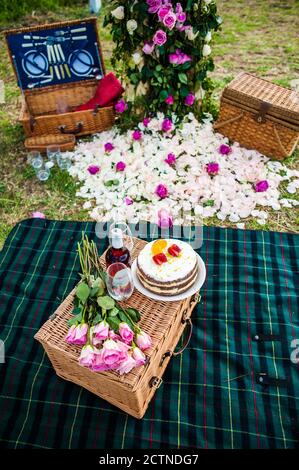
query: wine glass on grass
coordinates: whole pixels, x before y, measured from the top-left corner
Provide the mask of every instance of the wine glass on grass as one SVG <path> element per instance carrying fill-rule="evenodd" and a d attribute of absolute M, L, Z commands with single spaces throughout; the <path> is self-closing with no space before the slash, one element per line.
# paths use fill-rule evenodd
<path fill-rule="evenodd" d="M 127 266 L 122 263 L 113 263 L 108 267 L 106 275 L 106 283 L 108 292 L 112 298 L 118 301 L 123 301 L 129 299 L 133 293 L 134 289 L 134 285 L 131 270 Z"/>

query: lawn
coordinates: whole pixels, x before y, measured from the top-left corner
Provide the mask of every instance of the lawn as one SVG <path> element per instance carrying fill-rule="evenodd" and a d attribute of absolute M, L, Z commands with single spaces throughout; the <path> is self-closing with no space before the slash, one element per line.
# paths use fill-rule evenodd
<path fill-rule="evenodd" d="M 215 71 L 212 75 L 216 84 L 215 98 L 218 102 L 222 88 L 239 72 L 245 70 L 283 85 L 290 86 L 291 81 L 299 78 L 299 50 L 298 39 L 299 21 L 297 0 L 218 0 L 219 11 L 223 19 L 222 30 L 215 36 L 214 43 Z M 26 154 L 24 150 L 22 129 L 16 122 L 20 107 L 20 96 L 9 60 L 5 45 L 1 34 L 0 45 L 0 78 L 5 82 L 5 104 L 0 107 L 0 155 L 1 159 L 0 176 L 0 246 L 16 222 L 29 217 L 34 210 L 43 211 L 48 218 L 84 220 L 88 219 L 88 212 L 82 209 L 83 202 L 76 197 L 76 183 L 66 172 L 55 170 L 46 184 L 38 182 L 33 171 L 26 163 Z M 11 24 L 0 24 L 1 30 L 12 27 L 30 25 L 72 18 L 81 18 L 89 14 L 87 8 L 78 7 L 64 8 L 60 11 L 44 13 L 35 12 Z M 272 211 L 264 229 L 298 232 L 298 213 L 293 209 L 284 209 L 282 213 Z M 112 46 L 108 30 L 99 29 L 107 68 L 109 71 Z M 298 167 L 298 150 L 286 162 L 291 168 Z M 246 228 L 262 228 L 253 220 L 247 220 Z M 210 219 L 205 223 L 218 225 L 229 226 L 229 223 L 222 223 L 218 220 Z M 293 197 L 286 193 L 287 198 Z"/>

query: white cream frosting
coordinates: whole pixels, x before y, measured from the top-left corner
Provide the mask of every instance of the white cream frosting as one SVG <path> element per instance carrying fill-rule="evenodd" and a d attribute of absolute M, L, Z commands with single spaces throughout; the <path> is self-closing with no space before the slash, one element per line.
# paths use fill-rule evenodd
<path fill-rule="evenodd" d="M 143 248 L 138 257 L 138 264 L 140 268 L 144 273 L 146 275 L 159 282 L 169 282 L 182 279 L 189 275 L 194 268 L 197 262 L 197 254 L 189 244 L 180 240 L 170 239 L 165 239 L 167 246 L 162 252 L 167 256 L 168 262 L 158 265 L 153 261 L 152 246 L 154 241 L 149 243 Z M 178 245 L 181 250 L 180 255 L 177 257 L 169 256 L 167 249 L 174 244 Z"/>

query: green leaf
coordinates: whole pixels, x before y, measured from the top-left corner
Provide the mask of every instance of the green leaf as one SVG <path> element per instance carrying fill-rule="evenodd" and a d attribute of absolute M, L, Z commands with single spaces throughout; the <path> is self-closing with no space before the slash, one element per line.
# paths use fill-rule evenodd
<path fill-rule="evenodd" d="M 120 311 L 119 314 L 119 316 L 122 321 L 123 322 L 127 323 L 132 330 L 134 331 L 134 325 L 129 316 L 130 315 L 126 315 L 123 311 Z"/>
<path fill-rule="evenodd" d="M 119 311 L 119 309 L 115 307 L 113 309 L 108 312 L 109 317 L 114 317 L 118 315 Z"/>
<path fill-rule="evenodd" d="M 179 73 L 178 76 L 180 82 L 184 84 L 187 84 L 188 83 L 188 79 L 186 74 L 184 73 Z"/>
<path fill-rule="evenodd" d="M 168 97 L 168 92 L 165 90 L 161 90 L 160 95 L 159 93 L 159 98 L 162 102 L 163 101 Z"/>
<path fill-rule="evenodd" d="M 78 324 L 82 321 L 82 313 L 79 313 L 81 314 L 76 315 L 69 320 L 68 321 L 68 325 L 70 326 Z"/>
<path fill-rule="evenodd" d="M 100 307 L 106 310 L 108 310 L 113 309 L 115 305 L 115 301 L 110 297 L 108 296 L 101 296 L 103 297 L 98 297 L 97 302 Z"/>
<path fill-rule="evenodd" d="M 127 310 L 126 308 L 126 313 L 128 314 L 132 321 L 136 323 L 140 321 L 141 317 L 141 316 L 138 310 L 132 308 L 128 308 Z"/>
<path fill-rule="evenodd" d="M 119 321 L 118 317 L 108 317 L 107 320 L 107 322 L 112 330 L 116 333 L 119 331 L 120 319 Z"/>
<path fill-rule="evenodd" d="M 76 290 L 76 294 L 79 299 L 84 303 L 85 303 L 88 298 L 90 293 L 90 289 L 86 283 L 81 283 L 77 286 Z"/>
<path fill-rule="evenodd" d="M 101 322 L 102 321 L 102 317 L 98 312 L 97 314 L 93 320 L 92 324 L 95 325 Z"/>

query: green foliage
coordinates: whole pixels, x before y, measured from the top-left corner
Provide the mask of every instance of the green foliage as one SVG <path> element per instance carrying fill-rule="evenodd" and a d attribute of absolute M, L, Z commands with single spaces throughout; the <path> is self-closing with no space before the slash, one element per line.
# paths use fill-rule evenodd
<path fill-rule="evenodd" d="M 67 6 L 83 5 L 86 2 L 83 0 L 1 0 L 0 18 L 0 22 L 15 20 L 27 14 L 31 14 L 32 12 L 37 10 L 42 12 L 46 12 L 49 10 L 55 11 L 62 7 Z"/>
<path fill-rule="evenodd" d="M 160 21 L 157 13 L 149 13 L 146 1 L 113 1 L 109 3 L 110 9 L 104 20 L 104 26 L 111 25 L 111 34 L 116 45 L 111 62 L 115 70 L 119 72 L 127 85 L 127 98 L 134 105 L 124 114 L 132 118 L 134 114 L 147 114 L 162 111 L 169 115 L 173 112 L 181 118 L 192 109 L 201 118 L 203 106 L 205 114 L 211 108 L 214 114 L 213 104 L 210 99 L 212 87 L 212 81 L 207 79 L 207 74 L 215 68 L 207 47 L 211 32 L 218 29 L 221 22 L 217 12 L 215 0 L 208 5 L 202 0 L 195 1 L 185 0 L 180 2 L 183 9 L 187 15 L 186 22 L 178 23 L 171 30 Z M 164 31 L 168 37 L 164 45 L 154 47 L 152 54 L 144 54 L 143 47 L 145 43 L 153 44 L 153 37 L 158 30 Z M 170 63 L 169 56 L 176 53 L 178 49 L 191 58 L 180 64 Z M 196 96 L 195 104 L 191 107 L 184 103 L 188 93 Z M 120 6 L 124 8 L 124 18 L 118 19 L 112 11 Z M 127 28 L 127 22 L 132 20 L 136 21 L 137 26 L 131 35 Z M 165 101 L 170 94 L 174 97 L 174 105 L 168 105 Z M 189 31 L 183 30 L 178 26 L 189 26 Z"/>

